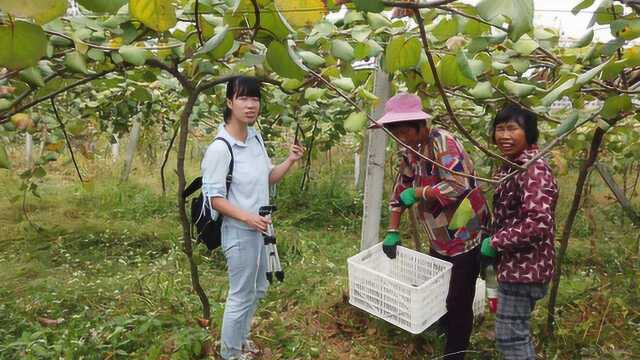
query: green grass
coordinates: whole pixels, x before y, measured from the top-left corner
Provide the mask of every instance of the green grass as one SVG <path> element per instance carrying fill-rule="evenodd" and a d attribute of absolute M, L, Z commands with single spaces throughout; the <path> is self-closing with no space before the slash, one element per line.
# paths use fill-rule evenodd
<path fill-rule="evenodd" d="M 27 211 L 32 222 L 44 229 L 35 231 L 22 213 L 22 203 L 9 200 L 20 194 L 18 175 L 0 172 L 0 185 L 7 196 L 0 199 L 0 358 L 5 359 L 169 359 L 203 359 L 218 335 L 227 288 L 224 260 L 219 251 L 204 259 L 199 266 L 202 284 L 211 301 L 212 319 L 210 330 L 199 327 L 200 303 L 191 289 L 187 260 L 181 251 L 180 232 L 174 195 L 175 177 L 169 175 L 168 194 L 162 197 L 156 170 L 139 167 L 126 185 L 117 182 L 116 167 L 96 160 L 90 185 L 80 186 L 67 168 L 52 169 L 40 186 L 41 198 L 27 197 Z M 347 299 L 346 259 L 359 251 L 361 196 L 352 190 L 350 163 L 336 160 L 332 166 L 316 166 L 308 191 L 299 192 L 300 171 L 292 173 L 278 189 L 276 221 L 280 250 L 286 273 L 286 282 L 271 287 L 255 318 L 254 338 L 267 352 L 264 359 L 431 359 L 441 354 L 443 338 L 436 329 L 415 337 L 349 306 Z M 637 283 L 640 272 L 635 248 L 637 231 L 632 229 L 616 205 L 606 198 L 606 189 L 598 185 L 594 188 L 596 229 L 591 229 L 586 217 L 579 215 L 569 248 L 559 300 L 557 336 L 552 339 L 538 336 L 539 348 L 550 358 L 630 359 L 640 357 L 640 293 Z M 496 359 L 492 336 L 493 321 L 490 315 L 473 333 L 470 359 Z M 561 182 L 562 189 L 558 215 L 560 229 L 572 196 L 574 177 L 564 177 Z M 546 298 L 535 309 L 533 327 L 537 335 L 546 319 Z M 197 174 L 197 160 L 190 162 L 189 175 Z M 596 239 L 596 248 L 592 250 L 591 239 Z"/>

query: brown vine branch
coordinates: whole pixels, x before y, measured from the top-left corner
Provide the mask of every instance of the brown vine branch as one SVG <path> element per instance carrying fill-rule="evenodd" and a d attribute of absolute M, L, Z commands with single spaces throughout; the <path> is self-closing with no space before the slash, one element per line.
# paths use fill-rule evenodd
<path fill-rule="evenodd" d="M 167 164 L 171 149 L 178 134 L 178 127 L 176 127 L 172 136 L 170 140 L 170 142 L 165 152 L 163 162 L 161 166 L 160 173 L 163 196 L 164 195 L 166 194 L 166 187 L 165 174 L 164 176 L 165 170 L 166 164 Z"/>
<path fill-rule="evenodd" d="M 199 0 L 195 0 L 195 6 L 194 10 L 195 16 L 195 25 L 198 37 L 199 43 L 200 41 L 200 46 L 204 46 L 204 39 L 203 41 L 202 31 L 200 27 L 199 18 Z"/>
<path fill-rule="evenodd" d="M 420 158 L 425 160 L 439 168 L 450 173 L 464 177 L 486 182 L 488 183 L 497 184 L 498 181 L 464 173 L 449 169 L 442 164 L 434 160 L 427 157 L 402 141 L 398 138 L 390 131 L 384 127 L 380 127 L 386 134 L 400 145 Z M 369 121 L 373 124 L 377 124 L 377 122 L 354 101 L 332 84 L 317 73 L 310 69 L 311 74 L 327 86 L 333 90 L 350 104 L 361 112 L 366 113 Z"/>
<path fill-rule="evenodd" d="M 557 123 L 555 124 L 559 124 L 562 122 L 549 116 L 543 113 L 539 113 L 535 111 L 527 105 L 522 102 L 518 100 L 513 98 L 500 89 L 496 86 L 492 84 L 491 85 L 492 87 L 506 99 L 510 102 L 521 107 L 534 114 L 550 122 Z"/>
<path fill-rule="evenodd" d="M 493 24 L 483 19 L 478 16 L 468 14 L 462 11 L 452 8 L 448 6 L 436 6 L 438 9 L 462 16 L 490 26 L 496 28 L 505 32 L 508 32 L 508 29 L 504 27 L 499 25 Z"/>
<path fill-rule="evenodd" d="M 455 1 L 456 0 L 433 0 L 429 1 L 426 1 L 418 3 L 403 2 L 393 1 L 382 1 L 385 6 L 401 8 L 411 9 L 434 8 L 440 6 L 446 5 Z"/>
<path fill-rule="evenodd" d="M 66 39 L 73 42 L 77 42 L 88 47 L 104 51 L 117 51 L 122 47 L 114 47 L 99 45 L 87 42 L 77 39 L 74 40 L 71 36 L 58 32 L 50 30 L 45 30 L 46 34 L 58 36 Z M 159 46 L 150 46 L 140 47 L 140 49 L 147 50 L 165 50 L 179 47 L 183 45 L 183 43 L 175 43 L 167 45 Z"/>
<path fill-rule="evenodd" d="M 189 91 L 189 92 L 194 90 L 193 83 L 183 74 L 177 68 L 176 64 L 172 67 L 159 60 L 155 58 L 151 58 L 146 61 L 146 64 L 160 69 L 164 70 L 172 75 L 178 80 L 185 90 Z"/>
<path fill-rule="evenodd" d="M 419 28 L 424 49 L 430 67 L 433 74 L 434 80 L 449 116 L 451 120 L 464 137 L 469 141 L 477 148 L 487 155 L 494 158 L 499 159 L 508 164 L 517 168 L 521 167 L 502 156 L 487 149 L 478 142 L 466 129 L 458 120 L 454 113 L 439 77 L 434 60 L 430 51 L 424 25 L 424 20 L 418 10 L 414 10 L 414 14 Z"/>
<path fill-rule="evenodd" d="M 251 38 L 252 43 L 255 40 L 259 29 L 261 29 L 261 22 L 260 9 L 258 5 L 257 0 L 251 0 L 254 10 L 255 22 L 253 28 L 253 34 Z"/>
<path fill-rule="evenodd" d="M 44 96 L 29 103 L 18 108 L 13 111 L 0 115 L 0 124 L 8 122 L 10 117 L 15 114 L 21 112 L 26 109 L 30 108 L 42 102 L 55 97 L 60 94 L 78 86 L 85 84 L 103 76 L 107 74 L 111 73 L 115 71 L 115 69 L 110 70 L 91 75 L 85 78 L 56 91 L 48 95 Z"/>
<path fill-rule="evenodd" d="M 59 124 L 62 131 L 64 135 L 66 143 L 68 147 L 71 157 L 73 163 L 79 179 L 82 184 L 84 182 L 75 157 L 69 137 L 64 124 L 60 116 L 55 103 L 55 98 L 50 98 L 52 109 L 54 113 L 56 119 Z"/>

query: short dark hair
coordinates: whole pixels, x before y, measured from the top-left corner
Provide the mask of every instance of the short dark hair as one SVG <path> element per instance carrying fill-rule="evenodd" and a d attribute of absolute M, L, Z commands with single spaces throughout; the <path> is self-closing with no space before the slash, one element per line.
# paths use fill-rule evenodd
<path fill-rule="evenodd" d="M 514 104 L 509 104 L 500 111 L 496 116 L 493 122 L 491 130 L 491 139 L 495 144 L 495 134 L 496 128 L 499 124 L 504 123 L 513 122 L 523 129 L 525 133 L 526 140 L 529 145 L 537 144 L 539 136 L 539 131 L 537 125 L 537 116 L 530 111 Z"/>
<path fill-rule="evenodd" d="M 413 128 L 417 131 L 419 131 L 422 124 L 426 126 L 426 120 L 407 120 L 409 121 L 404 121 L 389 123 L 383 126 L 390 130 L 397 129 L 403 127 L 409 127 Z"/>
<path fill-rule="evenodd" d="M 254 77 L 238 75 L 228 81 L 226 89 L 226 99 L 231 100 L 237 97 L 244 96 L 256 97 L 261 100 L 261 81 Z M 225 101 L 223 114 L 223 118 L 226 123 L 231 115 L 231 109 L 229 109 Z"/>

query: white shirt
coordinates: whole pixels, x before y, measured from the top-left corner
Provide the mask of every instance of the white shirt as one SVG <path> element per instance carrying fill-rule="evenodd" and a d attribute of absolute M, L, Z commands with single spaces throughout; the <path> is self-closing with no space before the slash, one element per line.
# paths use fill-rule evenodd
<path fill-rule="evenodd" d="M 233 153 L 234 165 L 231 184 L 228 195 L 226 188 L 226 179 L 231 158 L 227 145 L 221 140 L 215 140 L 208 146 L 201 164 L 202 180 L 202 191 L 205 198 L 205 206 L 210 206 L 210 199 L 217 197 L 226 197 L 231 204 L 236 207 L 253 214 L 257 214 L 261 206 L 269 205 L 269 176 L 273 166 L 264 146 L 262 139 L 253 127 L 248 127 L 248 133 L 245 143 L 235 139 L 225 130 L 224 123 L 219 126 L 217 137 L 226 139 L 231 146 Z M 226 216 L 223 220 L 225 224 L 245 229 L 252 229 L 246 223 Z M 217 212 L 212 209 L 212 217 L 217 218 Z"/>

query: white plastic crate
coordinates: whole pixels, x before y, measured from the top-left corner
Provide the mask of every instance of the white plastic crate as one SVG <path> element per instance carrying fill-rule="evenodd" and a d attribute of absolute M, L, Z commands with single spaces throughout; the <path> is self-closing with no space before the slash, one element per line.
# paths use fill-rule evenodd
<path fill-rule="evenodd" d="M 486 296 L 486 282 L 479 277 L 476 282 L 476 287 L 474 300 L 473 305 L 473 309 L 474 317 L 478 317 L 484 315 Z"/>
<path fill-rule="evenodd" d="M 348 271 L 350 295 L 349 302 L 353 305 L 365 311 L 414 334 L 418 334 L 422 332 L 446 313 L 446 298 L 449 286 L 452 264 L 447 262 L 401 246 L 397 246 L 397 257 L 393 260 L 388 258 L 383 251 L 380 243 L 348 259 Z"/>

